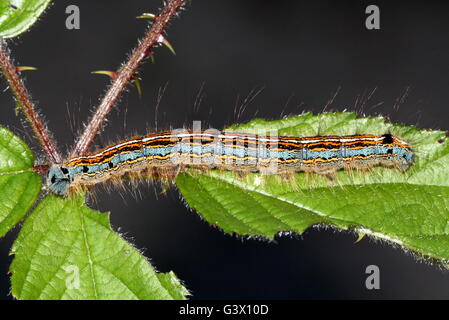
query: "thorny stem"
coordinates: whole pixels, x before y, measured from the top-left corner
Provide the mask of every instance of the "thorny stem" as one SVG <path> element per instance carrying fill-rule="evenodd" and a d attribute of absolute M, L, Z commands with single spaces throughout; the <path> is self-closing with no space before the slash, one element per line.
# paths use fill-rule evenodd
<path fill-rule="evenodd" d="M 10 58 L 8 49 L 5 41 L 0 39 L 0 66 L 6 79 L 8 82 L 9 86 L 21 107 L 36 137 L 39 141 L 43 150 L 49 159 L 50 160 L 57 163 L 61 162 L 61 157 L 58 151 L 51 135 L 44 123 L 35 106 L 31 100 L 31 98 L 19 75 L 18 70 L 13 64 Z"/>
<path fill-rule="evenodd" d="M 151 27 L 144 38 L 133 52 L 129 59 L 119 70 L 116 77 L 112 80 L 109 88 L 97 109 L 91 118 L 71 153 L 71 157 L 86 153 L 99 131 L 100 131 L 107 116 L 121 96 L 130 80 L 132 79 L 143 60 L 152 54 L 151 52 L 154 46 L 160 43 L 162 35 L 169 21 L 173 17 L 183 4 L 185 0 L 169 0 L 159 15 L 155 17 Z"/>

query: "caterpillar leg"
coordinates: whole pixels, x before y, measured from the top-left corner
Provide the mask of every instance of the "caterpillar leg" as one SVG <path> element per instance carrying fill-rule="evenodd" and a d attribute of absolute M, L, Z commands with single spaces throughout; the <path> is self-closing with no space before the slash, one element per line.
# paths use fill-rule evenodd
<path fill-rule="evenodd" d="M 312 172 L 320 175 L 326 177 L 331 184 L 335 184 L 337 181 L 337 169 L 335 168 L 316 168 L 312 170 Z"/>

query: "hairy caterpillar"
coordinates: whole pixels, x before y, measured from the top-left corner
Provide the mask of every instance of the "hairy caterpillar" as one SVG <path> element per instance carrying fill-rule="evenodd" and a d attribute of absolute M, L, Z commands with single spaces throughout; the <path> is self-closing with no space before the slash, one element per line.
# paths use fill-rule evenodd
<path fill-rule="evenodd" d="M 65 196 L 73 189 L 94 184 L 116 177 L 135 172 L 141 174 L 150 171 L 171 172 L 173 177 L 187 168 L 210 169 L 214 168 L 242 172 L 260 172 L 264 174 L 279 174 L 302 171 L 323 174 L 329 174 L 341 169 L 363 169 L 378 166 L 390 167 L 402 170 L 408 169 L 413 162 L 414 155 L 409 143 L 391 134 L 377 135 L 368 134 L 340 136 L 289 137 L 285 136 L 269 137 L 244 133 L 221 133 L 215 130 L 197 131 L 177 130 L 172 132 L 158 133 L 126 140 L 110 146 L 97 152 L 68 159 L 61 164 L 52 164 L 47 175 L 47 186 L 52 193 Z"/>

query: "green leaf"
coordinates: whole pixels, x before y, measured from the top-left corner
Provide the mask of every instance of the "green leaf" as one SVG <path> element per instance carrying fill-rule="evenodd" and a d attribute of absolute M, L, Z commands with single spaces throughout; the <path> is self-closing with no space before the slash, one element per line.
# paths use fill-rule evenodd
<path fill-rule="evenodd" d="M 31 151 L 24 142 L 7 129 L 0 127 L 0 237 L 2 236 L 18 223 L 28 211 L 36 200 L 39 194 L 41 187 L 41 179 L 39 175 L 31 171 L 34 162 L 34 158 Z"/>
<path fill-rule="evenodd" d="M 52 0 L 0 0 L 0 38 L 10 38 L 15 37 L 28 30 L 38 19 L 50 3 Z"/>
<path fill-rule="evenodd" d="M 157 273 L 146 259 L 132 246 L 111 229 L 109 221 L 109 214 L 95 211 L 85 206 L 83 197 L 79 195 L 65 199 L 55 196 L 48 196 L 40 203 L 26 221 L 11 250 L 15 256 L 10 269 L 12 273 L 12 295 L 20 299 L 185 299 L 188 292 L 172 272 L 165 274 Z"/>
<path fill-rule="evenodd" d="M 313 174 L 297 173 L 288 183 L 278 176 L 263 176 L 253 173 L 241 179 L 231 172 L 212 171 L 206 175 L 191 172 L 178 176 L 176 183 L 188 204 L 197 211 L 210 223 L 229 233 L 270 238 L 283 231 L 301 233 L 311 226 L 325 224 L 341 229 L 351 229 L 362 235 L 366 234 L 395 243 L 424 255 L 449 261 L 449 144 L 443 131 L 418 130 L 414 127 L 386 123 L 383 118 L 357 118 L 355 113 L 344 112 L 315 115 L 308 113 L 276 121 L 255 120 L 243 125 L 233 125 L 230 130 L 257 133 L 269 132 L 292 136 L 335 135 L 346 135 L 360 133 L 385 134 L 389 132 L 410 142 L 414 149 L 416 160 L 412 167 L 404 173 L 394 169 L 378 168 L 368 171 L 338 171 L 336 183 L 332 183 L 325 177 Z"/>

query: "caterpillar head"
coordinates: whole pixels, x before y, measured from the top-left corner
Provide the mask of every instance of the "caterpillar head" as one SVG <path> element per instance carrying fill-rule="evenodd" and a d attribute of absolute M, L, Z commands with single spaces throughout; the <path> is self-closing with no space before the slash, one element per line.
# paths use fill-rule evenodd
<path fill-rule="evenodd" d="M 70 174 L 68 169 L 64 165 L 54 164 L 50 168 L 47 174 L 46 183 L 47 186 L 52 193 L 63 196 L 67 195 L 69 190 L 70 184 L 73 180 L 73 178 Z"/>

